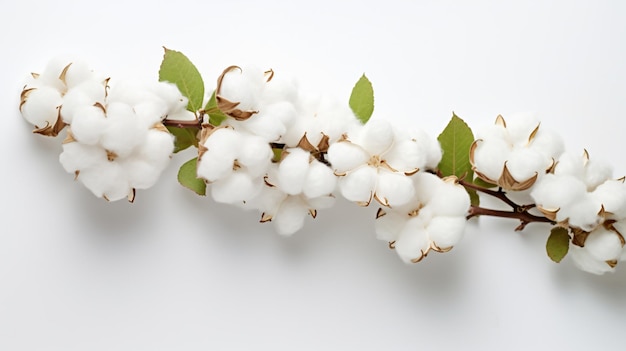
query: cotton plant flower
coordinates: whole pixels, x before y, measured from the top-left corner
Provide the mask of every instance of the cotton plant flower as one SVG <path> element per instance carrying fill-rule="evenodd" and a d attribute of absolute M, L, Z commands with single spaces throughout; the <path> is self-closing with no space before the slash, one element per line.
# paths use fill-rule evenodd
<path fill-rule="evenodd" d="M 526 190 L 533 186 L 537 180 L 549 171 L 564 148 L 561 137 L 554 132 L 541 127 L 539 122 L 533 114 L 515 114 L 506 118 L 498 116 L 495 124 L 476 133 L 476 139 L 472 145 L 470 153 L 470 161 L 477 176 L 487 182 L 512 191 L 521 191 Z"/>
<path fill-rule="evenodd" d="M 607 163 L 600 160 L 590 158 L 586 150 L 581 156 L 566 152 L 561 156 L 552 173 L 547 175 L 533 188 L 531 195 L 540 211 L 546 216 L 562 226 L 570 228 L 572 235 L 569 254 L 578 268 L 585 271 L 597 274 L 613 271 L 619 260 L 623 259 L 625 242 L 623 234 L 626 234 L 626 185 L 623 178 L 615 180 L 612 175 L 612 167 Z"/>
<path fill-rule="evenodd" d="M 432 166 L 437 163 L 441 156 L 440 148 L 424 134 L 414 137 L 407 133 L 394 128 L 389 122 L 382 120 L 370 120 L 365 126 L 352 132 L 347 133 L 339 140 L 330 146 L 328 152 L 328 159 L 336 175 L 340 176 L 339 187 L 341 194 L 347 199 L 367 207 L 374 198 L 382 205 L 392 207 L 402 205 L 410 201 L 415 191 L 413 183 L 409 177 L 428 165 Z"/>
<path fill-rule="evenodd" d="M 219 78 L 216 93 L 216 99 L 219 109 L 230 117 L 224 123 L 233 127 L 264 138 L 268 142 L 278 142 L 286 132 L 296 115 L 294 103 L 297 97 L 297 86 L 295 82 L 281 77 L 275 77 L 274 71 L 270 70 L 264 71 L 254 66 L 246 67 L 231 66 L 226 69 Z"/>
<path fill-rule="evenodd" d="M 389 209 L 379 209 L 375 223 L 376 234 L 379 239 L 389 242 L 389 246 L 394 249 L 401 259 L 407 263 L 413 263 L 420 262 L 431 251 L 446 252 L 452 249 L 461 239 L 467 222 L 466 217 L 470 204 L 469 196 L 466 190 L 458 183 L 458 179 L 453 176 L 442 179 L 433 174 L 426 172 L 418 172 L 410 178 L 415 185 L 415 194 L 409 202 L 403 205 Z"/>
<path fill-rule="evenodd" d="M 35 127 L 34 133 L 50 136 L 56 136 L 66 125 L 71 123 L 74 110 L 87 105 L 102 104 L 106 95 L 107 79 L 104 79 L 93 71 L 83 62 L 71 62 L 58 58 L 50 62 L 41 74 L 33 73 L 31 81 L 27 83 L 22 92 L 19 108 L 23 117 Z"/>
<path fill-rule="evenodd" d="M 263 178 L 266 174 L 273 156 L 272 150 L 267 142 L 262 137 L 237 130 L 229 126 L 223 126 L 212 129 L 208 128 L 203 129 L 203 134 L 200 141 L 197 169 L 198 178 L 204 179 L 210 186 L 211 195 L 214 200 L 221 203 L 236 204 L 242 204 L 257 196 L 263 185 Z"/>
<path fill-rule="evenodd" d="M 111 86 L 110 91 L 103 104 L 99 103 L 92 105 L 76 105 L 59 160 L 67 172 L 75 174 L 76 179 L 83 183 L 94 195 L 110 201 L 115 201 L 127 197 L 130 202 L 134 200 L 136 189 L 145 189 L 154 185 L 162 172 L 169 163 L 174 147 L 172 136 L 162 124 L 162 120 L 170 113 L 175 114 L 184 109 L 182 95 L 168 83 L 158 83 L 146 86 L 138 86 L 121 81 L 118 85 Z"/>

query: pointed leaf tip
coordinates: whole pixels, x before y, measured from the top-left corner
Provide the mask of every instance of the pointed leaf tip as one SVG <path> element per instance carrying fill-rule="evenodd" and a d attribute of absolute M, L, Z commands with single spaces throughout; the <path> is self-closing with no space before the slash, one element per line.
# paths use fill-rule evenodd
<path fill-rule="evenodd" d="M 472 181 L 474 175 L 470 160 L 470 151 L 471 147 L 474 142 L 474 136 L 469 126 L 459 117 L 454 113 L 448 124 L 437 138 L 443 151 L 441 160 L 438 166 L 439 171 L 443 177 L 450 176 L 455 176 L 460 179 L 464 178 Z M 469 193 L 473 205 L 479 205 L 479 199 L 475 191 L 471 190 Z"/>
<path fill-rule="evenodd" d="M 178 174 L 178 179 L 181 185 L 193 191 L 199 195 L 206 195 L 206 183 L 201 179 L 197 178 L 197 162 L 198 158 L 196 157 L 184 163 L 180 168 Z"/>
<path fill-rule="evenodd" d="M 367 123 L 373 113 L 374 107 L 374 97 L 373 86 L 364 73 L 353 88 L 349 101 L 349 105 L 359 121 L 363 124 Z"/>
<path fill-rule="evenodd" d="M 164 56 L 159 71 L 159 81 L 167 81 L 175 84 L 183 95 L 188 98 L 188 103 L 187 108 L 189 111 L 196 112 L 201 109 L 204 97 L 204 84 L 201 75 L 195 66 L 185 55 L 180 52 L 164 47 Z"/>

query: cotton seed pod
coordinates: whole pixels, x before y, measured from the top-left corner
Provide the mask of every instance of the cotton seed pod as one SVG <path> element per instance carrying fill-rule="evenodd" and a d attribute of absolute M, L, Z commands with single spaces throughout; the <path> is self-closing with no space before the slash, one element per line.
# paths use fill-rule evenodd
<path fill-rule="evenodd" d="M 502 116 L 498 116 L 494 126 L 481 133 L 483 135 L 475 140 L 470 149 L 470 160 L 473 169 L 477 176 L 487 182 L 501 187 L 506 190 L 515 191 L 521 191 L 526 190 L 533 186 L 539 177 L 550 171 L 554 165 L 555 160 L 562 151 L 563 145 L 561 138 L 552 132 L 542 129 L 534 117 L 526 115 L 517 115 L 512 117 L 507 122 Z"/>

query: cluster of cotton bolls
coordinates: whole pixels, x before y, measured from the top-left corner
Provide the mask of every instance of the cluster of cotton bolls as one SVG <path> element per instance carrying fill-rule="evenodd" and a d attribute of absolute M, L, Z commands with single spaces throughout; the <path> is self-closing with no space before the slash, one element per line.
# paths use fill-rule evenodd
<path fill-rule="evenodd" d="M 442 156 L 438 142 L 422 131 L 397 128 L 388 122 L 374 119 L 362 125 L 348 106 L 327 96 L 308 93 L 299 88 L 297 82 L 282 77 L 274 72 L 248 67 L 233 67 L 226 69 L 218 81 L 216 99 L 218 106 L 229 118 L 219 127 L 205 125 L 200 141 L 197 174 L 209 184 L 211 196 L 216 201 L 258 210 L 261 214 L 261 222 L 272 222 L 280 234 L 289 235 L 301 229 L 307 216 L 316 217 L 318 210 L 331 207 L 339 194 L 350 201 L 366 207 L 374 200 L 384 209 L 379 210 L 376 228 L 380 239 L 391 242 L 402 259 L 408 262 L 421 260 L 431 249 L 442 252 L 451 249 L 461 238 L 469 205 L 469 196 L 453 177 L 444 180 L 425 171 L 435 169 Z"/>
<path fill-rule="evenodd" d="M 35 132 L 55 137 L 67 125 L 67 135 L 64 141 L 60 161 L 66 171 L 72 174 L 97 196 L 112 201 L 127 198 L 133 202 L 136 190 L 152 187 L 169 162 L 173 151 L 173 138 L 161 122 L 168 116 L 179 118 L 189 113 L 186 109 L 187 101 L 173 84 L 165 83 L 147 84 L 129 81 L 112 81 L 101 77 L 88 68 L 85 63 L 54 59 L 41 74 L 33 74 L 33 80 L 26 85 L 22 93 L 20 109 L 24 118 L 35 126 Z"/>
<path fill-rule="evenodd" d="M 570 254 L 575 264 L 583 270 L 597 274 L 613 271 L 618 262 L 626 259 L 625 240 L 622 233 L 626 233 L 626 185 L 623 178 L 615 179 L 610 165 L 600 160 L 591 159 L 586 151 L 580 155 L 565 152 L 559 159 L 552 173 L 546 175 L 542 181 L 536 185 L 531 194 L 539 209 L 548 217 L 564 226 L 571 227 L 572 239 L 570 247 Z"/>
<path fill-rule="evenodd" d="M 602 160 L 591 159 L 586 151 L 578 155 L 565 151 L 561 137 L 554 132 L 541 128 L 537 119 L 531 114 L 519 114 L 505 118 L 498 116 L 494 125 L 477 132 L 477 139 L 472 146 L 470 160 L 478 177 L 509 192 L 513 196 L 522 192 L 545 217 L 568 229 L 570 234 L 570 257 L 581 270 L 597 274 L 613 271 L 618 262 L 626 258 L 625 241 L 622 233 L 626 233 L 626 185 L 623 178 L 619 179 L 614 178 L 611 166 Z"/>

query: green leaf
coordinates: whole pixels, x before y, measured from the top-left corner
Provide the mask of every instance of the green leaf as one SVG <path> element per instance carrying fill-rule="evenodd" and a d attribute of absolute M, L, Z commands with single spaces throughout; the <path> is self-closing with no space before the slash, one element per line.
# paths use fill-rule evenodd
<path fill-rule="evenodd" d="M 223 121 L 227 119 L 227 116 L 218 109 L 216 99 L 216 94 L 214 90 L 209 100 L 205 106 L 204 110 L 209 116 L 209 123 L 215 126 L 219 126 Z"/>
<path fill-rule="evenodd" d="M 197 157 L 184 163 L 180 168 L 178 174 L 178 179 L 181 185 L 185 186 L 199 195 L 206 195 L 206 183 L 201 179 L 197 178 Z"/>
<path fill-rule="evenodd" d="M 469 126 L 459 117 L 454 114 L 449 123 L 438 137 L 438 140 L 442 148 L 443 154 L 440 162 L 438 168 L 442 176 L 455 176 L 460 179 L 466 179 L 471 182 L 473 179 L 473 171 L 471 165 L 469 156 L 470 148 L 474 140 L 473 134 Z M 478 205 L 479 198 L 474 190 L 468 190 L 472 205 Z"/>
<path fill-rule="evenodd" d="M 552 261 L 558 263 L 565 257 L 568 252 L 569 248 L 570 237 L 567 229 L 560 227 L 554 227 L 551 231 L 550 235 L 547 240 L 546 245 L 546 250 L 548 255 Z"/>
<path fill-rule="evenodd" d="M 197 133 L 200 131 L 200 128 L 180 128 L 172 126 L 167 126 L 168 131 L 175 137 L 174 145 L 175 143 L 174 153 L 176 153 L 186 149 L 191 146 L 198 147 L 198 141 L 196 138 Z"/>
<path fill-rule="evenodd" d="M 202 106 L 204 95 L 204 84 L 201 76 L 198 70 L 186 56 L 180 52 L 164 48 L 165 52 L 159 71 L 159 80 L 174 83 L 184 96 L 188 97 L 188 102 L 187 109 L 192 112 L 198 111 Z"/>
<path fill-rule="evenodd" d="M 488 189 L 497 187 L 498 186 L 487 182 L 480 178 L 476 177 L 473 182 L 474 184 Z"/>
<path fill-rule="evenodd" d="M 353 89 L 349 101 L 349 105 L 361 123 L 364 124 L 370 119 L 374 109 L 374 94 L 372 85 L 368 78 L 363 74 L 359 80 L 358 80 Z"/>

